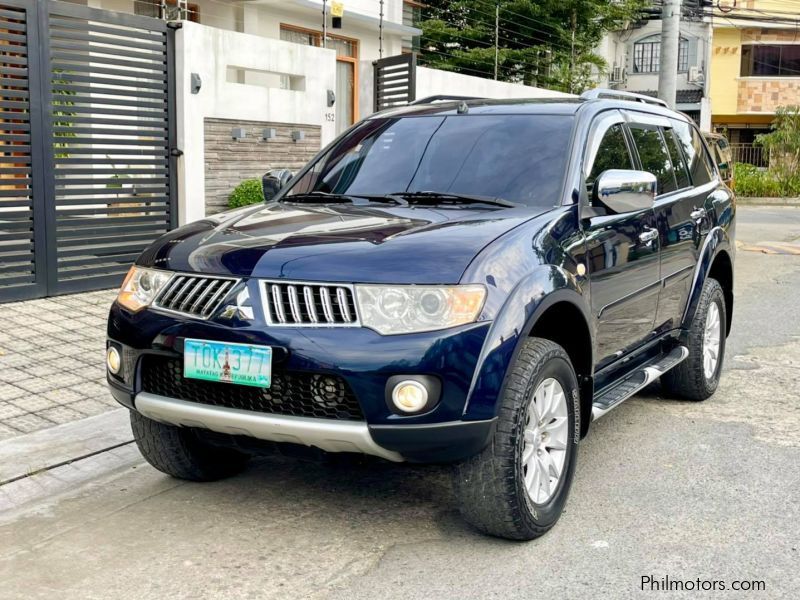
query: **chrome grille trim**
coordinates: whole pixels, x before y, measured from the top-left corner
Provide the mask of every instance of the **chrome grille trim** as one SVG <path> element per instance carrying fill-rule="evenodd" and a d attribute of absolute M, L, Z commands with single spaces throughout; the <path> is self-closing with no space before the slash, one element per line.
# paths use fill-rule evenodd
<path fill-rule="evenodd" d="M 360 327 L 354 286 L 349 284 L 304 281 L 260 280 L 260 287 L 266 318 L 268 325 L 276 327 Z"/>
<path fill-rule="evenodd" d="M 192 274 L 175 273 L 153 302 L 152 307 L 157 310 L 202 319 L 208 319 L 221 305 L 230 291 L 239 283 L 240 279 L 218 276 L 211 276 Z"/>

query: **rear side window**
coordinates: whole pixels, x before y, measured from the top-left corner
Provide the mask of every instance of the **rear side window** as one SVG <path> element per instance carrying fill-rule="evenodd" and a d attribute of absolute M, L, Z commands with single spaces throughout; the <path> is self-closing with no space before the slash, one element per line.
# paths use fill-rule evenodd
<path fill-rule="evenodd" d="M 633 167 L 630 155 L 625 140 L 624 131 L 621 124 L 611 125 L 604 135 L 598 147 L 595 160 L 586 181 L 587 188 L 591 193 L 594 183 L 601 173 L 610 169 L 632 169 Z"/>
<path fill-rule="evenodd" d="M 690 186 L 691 182 L 689 176 L 687 165 L 682 152 L 679 147 L 672 129 L 661 129 L 672 161 L 678 189 L 682 189 Z"/>
<path fill-rule="evenodd" d="M 677 185 L 671 160 L 661 134 L 658 129 L 644 127 L 632 124 L 630 128 L 635 145 L 637 149 L 643 171 L 651 172 L 657 178 L 657 194 L 664 194 L 677 190 Z"/>
<path fill-rule="evenodd" d="M 711 181 L 713 172 L 709 162 L 709 158 L 702 141 L 696 130 L 688 123 L 682 121 L 672 120 L 673 129 L 687 159 L 688 167 L 692 181 L 694 186 L 700 186 Z"/>

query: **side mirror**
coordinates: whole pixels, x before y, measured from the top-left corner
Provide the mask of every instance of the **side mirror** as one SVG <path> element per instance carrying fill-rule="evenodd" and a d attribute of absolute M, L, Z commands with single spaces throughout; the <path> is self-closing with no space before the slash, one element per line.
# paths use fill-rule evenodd
<path fill-rule="evenodd" d="M 267 172 L 262 178 L 262 191 L 265 202 L 271 201 L 286 184 L 292 179 L 293 175 L 291 171 L 287 169 L 275 169 Z"/>
<path fill-rule="evenodd" d="M 653 206 L 656 193 L 657 183 L 656 177 L 652 174 L 644 171 L 611 169 L 601 173 L 595 182 L 592 193 L 592 202 L 594 206 L 602 205 L 614 213 L 620 213 L 635 212 L 647 209 Z"/>

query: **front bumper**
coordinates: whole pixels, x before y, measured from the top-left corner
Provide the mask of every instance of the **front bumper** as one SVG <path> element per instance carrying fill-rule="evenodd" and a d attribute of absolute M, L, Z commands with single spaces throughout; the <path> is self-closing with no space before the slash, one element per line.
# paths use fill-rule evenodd
<path fill-rule="evenodd" d="M 132 314 L 114 304 L 110 314 L 108 332 L 109 340 L 123 348 L 126 376 L 122 379 L 108 375 L 112 395 L 122 404 L 158 421 L 183 426 L 200 427 L 225 434 L 242 435 L 264 440 L 313 446 L 331 452 L 360 452 L 395 461 L 437 462 L 459 460 L 480 451 L 491 437 L 495 421 L 463 421 L 463 413 L 472 377 L 488 327 L 485 322 L 452 330 L 400 336 L 383 336 L 364 328 L 334 329 L 271 329 L 263 323 L 234 321 L 224 324 L 212 321 L 201 321 L 147 310 Z M 181 358 L 183 342 L 186 337 L 232 342 L 269 345 L 274 349 L 274 369 L 291 372 L 332 374 L 345 379 L 364 413 L 362 421 L 287 416 L 198 403 L 143 389 L 141 373 L 142 357 L 153 354 L 175 358 Z M 440 400 L 432 410 L 424 414 L 409 416 L 394 414 L 386 402 L 386 382 L 393 375 L 427 375 L 436 377 L 442 383 Z"/>

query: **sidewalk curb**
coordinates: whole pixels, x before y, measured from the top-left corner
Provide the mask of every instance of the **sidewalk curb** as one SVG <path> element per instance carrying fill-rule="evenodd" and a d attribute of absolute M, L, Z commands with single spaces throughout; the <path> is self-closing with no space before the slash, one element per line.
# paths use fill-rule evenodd
<path fill-rule="evenodd" d="M 783 206 L 800 207 L 800 198 L 778 198 L 756 197 L 743 197 L 737 196 L 736 201 L 738 205 L 757 206 Z"/>
<path fill-rule="evenodd" d="M 118 408 L 103 414 L 9 439 L 0 442 L 0 485 L 19 479 L 40 471 L 67 463 L 73 460 L 86 457 L 131 442 L 133 438 L 129 424 L 128 409 Z"/>

